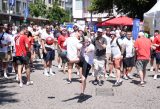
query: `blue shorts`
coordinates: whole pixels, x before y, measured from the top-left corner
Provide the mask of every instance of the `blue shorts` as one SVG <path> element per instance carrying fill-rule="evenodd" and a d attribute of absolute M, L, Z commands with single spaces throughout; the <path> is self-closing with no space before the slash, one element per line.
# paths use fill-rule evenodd
<path fill-rule="evenodd" d="M 55 58 L 55 50 L 49 50 L 51 51 L 47 51 L 47 53 L 44 53 L 43 51 L 43 57 L 44 61 L 53 61 Z"/>
<path fill-rule="evenodd" d="M 156 53 L 156 64 L 160 64 L 160 53 Z"/>

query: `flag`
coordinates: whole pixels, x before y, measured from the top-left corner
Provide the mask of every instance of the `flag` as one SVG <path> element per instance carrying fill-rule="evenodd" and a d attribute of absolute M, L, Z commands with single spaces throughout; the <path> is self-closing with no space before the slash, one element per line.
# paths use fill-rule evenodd
<path fill-rule="evenodd" d="M 14 6 L 15 4 L 15 0 L 8 0 L 9 6 Z"/>
<path fill-rule="evenodd" d="M 27 19 L 29 14 L 29 8 L 27 6 L 24 11 L 24 19 Z"/>
<path fill-rule="evenodd" d="M 132 34 L 134 40 L 136 40 L 138 36 L 138 34 L 140 30 L 140 19 L 134 19 L 133 23 L 133 27 Z"/>

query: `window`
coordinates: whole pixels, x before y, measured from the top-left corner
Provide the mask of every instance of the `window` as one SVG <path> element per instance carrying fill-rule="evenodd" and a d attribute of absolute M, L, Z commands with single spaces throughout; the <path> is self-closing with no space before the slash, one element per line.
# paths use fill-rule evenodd
<path fill-rule="evenodd" d="M 52 0 L 48 0 L 48 3 L 51 4 L 52 2 Z"/>
<path fill-rule="evenodd" d="M 8 7 L 7 4 L 8 6 L 7 2 L 9 1 L 5 0 L 2 0 L 2 9 L 3 11 L 7 11 Z"/>
<path fill-rule="evenodd" d="M 83 4 L 82 0 L 76 0 L 75 3 L 76 1 L 75 6 L 76 6 L 75 9 L 78 10 L 82 10 Z"/>
<path fill-rule="evenodd" d="M 20 1 L 16 1 L 16 12 L 19 13 L 20 13 L 21 7 L 21 2 Z"/>

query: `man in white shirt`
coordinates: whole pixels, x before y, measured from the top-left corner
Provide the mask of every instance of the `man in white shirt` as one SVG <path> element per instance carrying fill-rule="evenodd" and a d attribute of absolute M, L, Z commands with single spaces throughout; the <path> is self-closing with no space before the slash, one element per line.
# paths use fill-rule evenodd
<path fill-rule="evenodd" d="M 0 31 L 1 35 L 0 33 L 0 59 L 1 63 L 0 63 L 2 66 L 3 71 L 4 69 L 4 77 L 7 78 L 8 78 L 7 74 L 7 70 L 8 62 L 10 61 L 11 57 L 11 53 L 8 52 L 12 52 L 8 50 L 10 50 L 9 47 L 11 43 L 11 37 L 12 37 L 9 33 L 8 35 L 9 30 L 8 26 L 7 28 L 4 28 L 4 32 Z"/>
<path fill-rule="evenodd" d="M 79 40 L 78 40 L 81 36 L 81 34 L 77 31 L 75 34 L 75 36 L 67 38 L 65 42 L 64 41 L 64 46 L 68 47 L 67 48 L 67 57 L 69 61 L 68 64 L 68 80 L 67 81 L 69 85 L 71 82 L 71 78 L 73 77 L 71 77 L 73 65 L 74 63 L 78 63 L 79 61 L 79 50 L 81 49 L 82 45 L 82 43 L 81 45 Z"/>
<path fill-rule="evenodd" d="M 133 68 L 135 64 L 135 60 L 134 53 L 135 55 L 134 51 L 135 53 L 134 48 L 134 43 L 132 39 L 132 33 L 131 32 L 127 32 L 127 36 L 123 41 L 122 53 L 123 51 L 122 55 L 123 53 L 123 65 L 124 73 L 123 71 L 124 75 L 123 78 L 127 80 L 129 79 L 133 79 L 133 76 L 131 74 L 132 68 Z"/>
<path fill-rule="evenodd" d="M 43 52 L 44 66 L 44 75 L 49 77 L 51 75 L 55 75 L 55 73 L 53 73 L 52 68 L 52 61 L 54 60 L 55 56 L 55 50 L 54 50 L 55 48 L 54 43 L 55 39 L 53 35 L 50 30 L 50 27 L 48 26 L 46 26 L 46 31 L 43 32 L 41 38 L 42 36 L 42 46 Z M 48 72 L 47 67 L 48 69 L 49 67 L 49 75 Z"/>

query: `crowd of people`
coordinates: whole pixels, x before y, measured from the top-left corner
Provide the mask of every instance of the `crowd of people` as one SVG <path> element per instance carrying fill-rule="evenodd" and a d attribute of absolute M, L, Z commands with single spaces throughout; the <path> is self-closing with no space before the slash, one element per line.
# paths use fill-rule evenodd
<path fill-rule="evenodd" d="M 159 32 L 160 31 L 156 30 L 154 36 L 150 37 L 146 37 L 145 33 L 139 31 L 138 38 L 133 41 L 132 32 L 125 29 L 115 28 L 105 28 L 107 29 L 98 28 L 97 32 L 92 31 L 91 29 L 87 27 L 84 29 L 75 23 L 72 30 L 67 30 L 66 26 L 54 27 L 52 25 L 40 26 L 34 24 L 28 25 L 22 25 L 18 27 L 14 25 L 5 24 L 0 26 L 0 53 L 1 73 L 4 78 L 8 78 L 9 74 L 7 69 L 9 64 L 12 64 L 14 72 L 16 73 L 16 79 L 19 83 L 19 87 L 23 87 L 22 72 L 26 72 L 27 81 L 26 85 L 31 85 L 34 83 L 30 78 L 31 71 L 34 65 L 35 60 L 39 59 L 43 59 L 44 70 L 42 73 L 47 77 L 56 75 L 56 71 L 53 71 L 52 64 L 53 61 L 56 60 L 58 64 L 58 68 L 63 68 L 63 72 L 68 74 L 67 84 L 72 84 L 72 72 L 73 68 L 77 69 L 77 74 L 79 75 L 81 83 L 81 94 L 85 94 L 84 93 L 86 86 L 86 80 L 90 72 L 91 72 L 95 79 L 92 84 L 101 86 L 104 84 L 102 79 L 110 77 L 117 79 L 113 85 L 113 87 L 121 86 L 123 81 L 122 79 L 128 80 L 134 78 L 132 72 L 133 67 L 136 67 L 138 74 L 140 78 L 140 86 L 144 87 L 146 83 L 145 78 L 147 65 L 150 61 L 150 72 L 155 68 L 155 72 L 154 79 L 157 80 L 158 71 L 160 63 L 160 37 Z M 154 66 L 154 60 L 156 60 L 156 66 Z M 54 57 L 57 52 L 58 57 Z"/>

